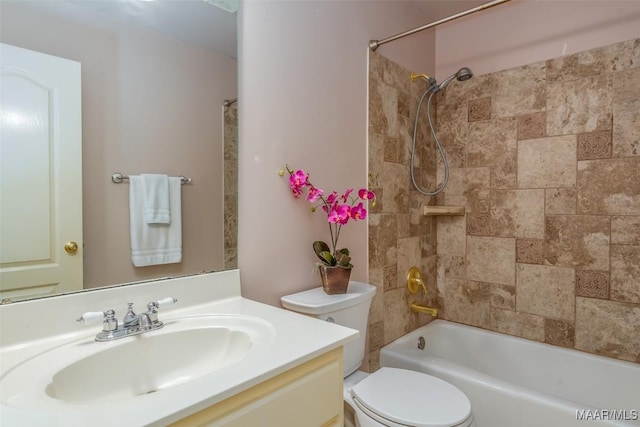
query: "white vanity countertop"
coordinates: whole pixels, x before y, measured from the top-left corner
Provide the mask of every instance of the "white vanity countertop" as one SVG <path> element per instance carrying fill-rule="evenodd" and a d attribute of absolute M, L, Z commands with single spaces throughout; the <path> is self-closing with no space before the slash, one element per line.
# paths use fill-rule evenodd
<path fill-rule="evenodd" d="M 264 320 L 272 326 L 275 332 L 273 342 L 263 350 L 251 352 L 237 363 L 196 379 L 146 395 L 92 404 L 69 404 L 42 394 L 36 405 L 13 405 L 3 399 L 0 405 L 0 425 L 13 427 L 22 426 L 119 426 L 166 425 L 212 405 L 356 338 L 357 331 L 239 297 L 239 273 L 235 271 L 207 274 L 185 279 L 172 279 L 166 284 L 155 282 L 131 287 L 108 289 L 100 296 L 100 291 L 84 293 L 84 300 L 77 294 L 49 299 L 53 305 L 42 309 L 47 300 L 42 300 L 34 307 L 27 302 L 18 304 L 9 310 L 0 307 L 1 332 L 0 369 L 0 388 L 6 374 L 23 361 L 48 349 L 67 343 L 85 341 L 87 346 L 104 346 L 110 344 L 93 341 L 95 334 L 101 330 L 101 325 L 84 328 L 67 321 L 57 325 L 48 325 L 46 334 L 33 331 L 34 325 L 30 320 L 18 325 L 17 319 L 32 316 L 31 311 L 49 311 L 43 316 L 39 316 L 38 322 L 46 322 L 46 317 L 51 315 L 60 316 L 59 310 L 73 306 L 75 311 L 65 313 L 65 317 L 76 318 L 85 311 L 115 308 L 120 319 L 127 301 L 148 301 L 168 296 L 179 298 L 170 310 L 160 310 L 159 317 L 161 321 L 193 315 L 220 315 L 231 314 L 256 317 Z M 7 323 L 13 321 L 20 334 L 28 336 L 26 341 L 16 338 L 16 331 L 9 332 Z M 202 296 L 202 287 L 217 287 L 212 294 Z M 98 307 L 119 301 L 119 305 Z M 162 330 L 172 327 L 168 322 Z M 211 302 L 197 304 L 204 299 Z M 142 302 L 135 305 L 143 308 Z M 113 363 L 127 363 L 123 360 Z"/>

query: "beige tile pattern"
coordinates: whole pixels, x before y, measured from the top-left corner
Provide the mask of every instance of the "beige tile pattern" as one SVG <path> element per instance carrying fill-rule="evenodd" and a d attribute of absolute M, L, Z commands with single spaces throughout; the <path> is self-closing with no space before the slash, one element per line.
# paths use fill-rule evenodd
<path fill-rule="evenodd" d="M 373 371 L 379 368 L 379 348 L 431 319 L 410 312 L 410 299 L 405 288 L 405 277 L 410 266 L 418 266 L 430 290 L 429 296 L 416 296 L 421 302 L 435 305 L 438 298 L 436 291 L 437 266 L 436 257 L 436 220 L 422 215 L 422 206 L 429 203 L 429 199 L 412 189 L 408 173 L 413 127 L 417 101 L 424 87 L 410 82 L 410 72 L 381 55 L 370 52 L 369 107 L 369 185 L 377 193 L 376 207 L 370 206 L 368 221 L 369 241 L 369 282 L 377 286 L 377 293 L 372 303 L 369 320 L 369 369 Z M 436 176 L 435 149 L 426 121 L 426 114 L 423 108 L 418 129 L 419 145 L 416 158 L 416 176 L 419 183 L 427 189 L 434 185 Z M 464 245 L 464 228 L 462 228 L 462 241 Z"/>
<path fill-rule="evenodd" d="M 553 189 L 545 189 L 545 212 L 547 215 L 564 214 L 576 214 L 577 192 L 576 188 L 561 188 Z"/>
<path fill-rule="evenodd" d="M 579 296 L 595 298 L 609 299 L 610 273 L 607 271 L 576 270 L 576 295 Z"/>
<path fill-rule="evenodd" d="M 611 245 L 611 270 L 610 299 L 612 300 L 640 304 L 640 246 L 620 245 Z"/>
<path fill-rule="evenodd" d="M 545 263 L 550 265 L 570 267 L 587 270 L 594 270 L 609 271 L 610 222 L 608 217 L 600 216 L 574 215 L 559 215 L 557 216 L 546 216 L 545 245 Z"/>
<path fill-rule="evenodd" d="M 583 161 L 578 162 L 578 213 L 589 214 L 616 215 L 637 215 L 640 210 L 640 180 L 637 175 L 640 168 L 640 157 Z"/>
<path fill-rule="evenodd" d="M 544 205 L 545 195 L 544 190 L 492 190 L 490 200 L 491 204 L 490 227 L 491 235 L 497 236 L 542 239 L 544 236 Z"/>
<path fill-rule="evenodd" d="M 468 107 L 468 122 L 474 121 L 487 120 L 491 119 L 491 99 L 489 96 L 484 98 L 469 100 Z"/>
<path fill-rule="evenodd" d="M 517 131 L 517 135 L 518 139 L 527 139 L 544 137 L 546 134 L 546 112 L 540 112 L 538 113 L 534 113 L 518 116 Z"/>
<path fill-rule="evenodd" d="M 524 140 L 518 141 L 517 164 L 517 179 L 519 188 L 541 188 L 574 187 L 576 183 L 576 135 L 565 135 L 561 136 Z"/>
<path fill-rule="evenodd" d="M 640 156 L 640 116 L 638 113 L 640 110 L 640 96 L 636 99 L 625 101 L 614 102 L 613 109 L 613 157 L 619 157 Z"/>
<path fill-rule="evenodd" d="M 509 285 L 515 284 L 515 239 L 511 238 L 468 236 L 467 241 L 467 278 L 475 281 Z"/>
<path fill-rule="evenodd" d="M 575 344 L 575 323 L 567 321 L 554 319 L 546 318 L 544 324 L 544 329 L 545 335 L 544 342 L 568 348 L 573 348 Z"/>
<path fill-rule="evenodd" d="M 634 216 L 612 216 L 611 221 L 611 244 L 620 244 L 640 246 L 640 215 Z"/>
<path fill-rule="evenodd" d="M 379 347 L 431 319 L 410 312 L 407 305 L 415 299 L 441 308 L 441 317 L 538 341 L 640 363 L 640 191 L 639 119 L 640 103 L 640 38 L 530 65 L 474 77 L 465 83 L 453 83 L 435 97 L 436 126 L 451 165 L 451 177 L 444 194 L 429 198 L 419 195 L 407 181 L 413 119 L 423 88 L 408 83 L 408 72 L 380 55 L 372 53 L 370 80 L 369 168 L 371 185 L 381 195 L 378 206 L 371 210 L 369 227 L 370 279 L 379 289 L 371 310 L 370 369 L 378 369 Z M 436 154 L 424 113 L 418 131 L 417 181 L 428 189 L 443 181 L 443 164 Z M 406 267 L 417 262 L 430 288 L 429 295 L 408 296 L 402 283 Z M 466 216 L 427 218 L 420 214 L 421 207 L 426 204 L 465 206 Z"/>
<path fill-rule="evenodd" d="M 633 362 L 640 363 L 640 340 L 637 333 L 640 329 L 640 305 L 596 299 L 577 297 L 576 302 L 576 337 L 575 348 L 589 352 Z"/>
<path fill-rule="evenodd" d="M 578 137 L 578 160 L 591 160 L 596 159 L 611 158 L 612 144 L 612 133 L 609 131 L 604 131 L 602 132 L 595 132 L 579 134 Z"/>
<path fill-rule="evenodd" d="M 515 117 L 509 117 L 472 123 L 469 125 L 467 149 L 469 167 L 489 167 L 491 171 L 491 188 L 514 188 L 516 184 L 517 127 L 517 121 Z"/>
<path fill-rule="evenodd" d="M 530 239 L 516 239 L 516 263 L 537 264 L 544 264 L 544 240 Z"/>
<path fill-rule="evenodd" d="M 488 329 L 640 363 L 638 356 L 638 325 L 640 260 L 640 150 L 640 38 L 514 69 L 474 77 L 463 84 L 452 84 L 437 97 L 437 129 L 451 141 L 453 165 L 452 178 L 443 197 L 432 198 L 438 204 L 466 206 L 466 217 L 440 217 L 437 221 L 437 277 L 440 302 L 454 317 L 468 323 L 486 324 L 486 300 L 471 312 L 469 292 L 489 286 L 491 319 Z M 443 181 L 443 164 L 437 161 L 436 180 Z"/>
<path fill-rule="evenodd" d="M 545 336 L 544 325 L 544 318 L 537 315 L 494 307 L 491 310 L 491 329 L 496 331 L 529 339 L 539 341 L 544 341 Z"/>
<path fill-rule="evenodd" d="M 517 295 L 516 306 L 517 311 L 540 315 L 544 317 L 574 321 L 575 288 L 575 270 L 571 268 L 554 267 L 541 265 L 523 264 L 518 264 L 516 272 L 516 291 Z"/>
<path fill-rule="evenodd" d="M 224 167 L 224 186 L 223 190 L 224 196 L 223 216 L 224 228 L 223 244 L 224 268 L 226 269 L 237 268 L 237 222 L 238 218 L 237 205 L 238 182 L 237 177 L 238 162 L 237 157 L 238 148 L 237 115 L 237 103 L 225 108 L 223 117 L 224 125 L 223 145 Z"/>
<path fill-rule="evenodd" d="M 611 129 L 612 115 L 612 74 L 601 74 L 594 76 L 565 82 L 549 83 L 547 90 L 547 129 L 548 135 L 563 135 L 590 132 Z"/>
<path fill-rule="evenodd" d="M 489 328 L 490 324 L 490 312 L 492 295 L 490 284 L 456 279 L 449 279 L 446 284 L 445 296 L 446 294 L 445 315 L 445 319 L 484 328 Z"/>

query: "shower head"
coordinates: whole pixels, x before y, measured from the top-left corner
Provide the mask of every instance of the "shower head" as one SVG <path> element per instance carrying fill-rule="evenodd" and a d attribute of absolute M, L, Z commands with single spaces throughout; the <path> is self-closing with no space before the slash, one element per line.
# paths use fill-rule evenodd
<path fill-rule="evenodd" d="M 469 79 L 473 76 L 473 72 L 467 67 L 462 67 L 454 74 L 446 78 L 442 83 L 437 86 L 438 90 L 444 89 L 454 78 L 459 81 L 464 81 Z"/>

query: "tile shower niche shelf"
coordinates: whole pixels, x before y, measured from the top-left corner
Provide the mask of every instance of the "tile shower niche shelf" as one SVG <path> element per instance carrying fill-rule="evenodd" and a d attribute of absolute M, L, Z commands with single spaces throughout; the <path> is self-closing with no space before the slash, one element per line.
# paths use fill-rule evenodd
<path fill-rule="evenodd" d="M 448 216 L 465 215 L 465 206 L 423 206 L 423 214 L 427 216 L 437 216 L 450 215 Z"/>

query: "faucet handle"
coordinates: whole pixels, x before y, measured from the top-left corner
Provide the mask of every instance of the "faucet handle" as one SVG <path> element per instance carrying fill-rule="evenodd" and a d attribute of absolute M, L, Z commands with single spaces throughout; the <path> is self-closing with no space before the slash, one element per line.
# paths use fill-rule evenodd
<path fill-rule="evenodd" d="M 85 325 L 89 325 L 97 323 L 105 318 L 106 314 L 106 312 L 98 311 L 94 312 L 87 312 L 81 315 L 76 321 L 79 322 L 83 323 Z"/>
<path fill-rule="evenodd" d="M 167 305 L 172 304 L 178 301 L 176 298 L 171 297 L 167 297 L 156 301 L 155 302 L 157 305 L 159 307 L 163 305 Z"/>

